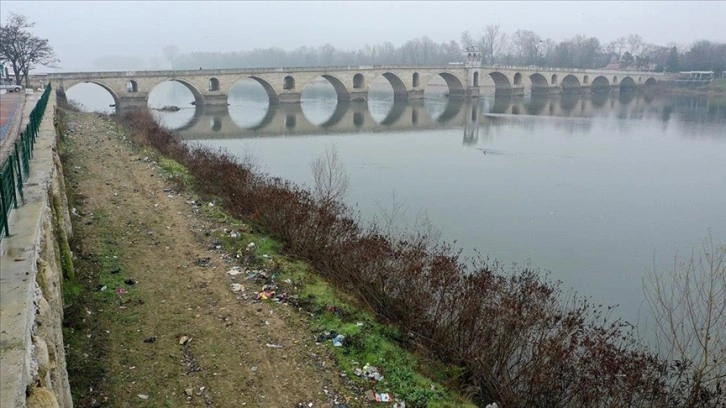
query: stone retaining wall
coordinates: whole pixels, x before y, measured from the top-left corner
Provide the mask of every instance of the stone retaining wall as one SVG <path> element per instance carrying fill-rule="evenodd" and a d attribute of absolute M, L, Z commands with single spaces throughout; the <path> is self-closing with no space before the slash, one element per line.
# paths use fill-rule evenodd
<path fill-rule="evenodd" d="M 61 163 L 57 152 L 53 113 L 56 105 L 55 94 L 51 95 L 35 147 L 29 178 L 24 188 L 25 204 L 12 211 L 9 218 L 11 236 L 3 239 L 0 250 L 0 408 L 31 407 L 73 407 L 68 379 L 62 330 L 63 312 L 62 288 L 64 266 L 72 268 L 68 239 L 72 233 Z"/>

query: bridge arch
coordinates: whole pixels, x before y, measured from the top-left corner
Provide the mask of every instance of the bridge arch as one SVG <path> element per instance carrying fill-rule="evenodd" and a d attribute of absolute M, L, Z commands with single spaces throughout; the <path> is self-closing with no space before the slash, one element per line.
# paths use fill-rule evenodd
<path fill-rule="evenodd" d="M 269 82 L 262 78 L 257 76 L 250 76 L 246 77 L 253 80 L 259 83 L 263 88 L 267 94 L 268 98 L 271 103 L 278 101 L 279 97 L 277 92 L 274 88 Z"/>
<path fill-rule="evenodd" d="M 551 77 L 550 85 L 557 85 L 558 81 L 558 77 L 557 74 L 553 74 Z"/>
<path fill-rule="evenodd" d="M 612 84 L 614 85 L 618 83 L 618 78 L 617 76 L 613 76 L 612 80 Z"/>
<path fill-rule="evenodd" d="M 635 81 L 630 77 L 628 76 L 624 78 L 623 78 L 620 83 L 620 88 L 621 92 L 624 91 L 631 91 L 635 89 L 636 85 Z"/>
<path fill-rule="evenodd" d="M 535 93 L 544 91 L 548 89 L 549 85 L 547 80 L 542 74 L 538 73 L 533 73 L 529 78 L 531 83 L 532 91 Z"/>
<path fill-rule="evenodd" d="M 578 92 L 581 86 L 580 82 L 576 76 L 569 74 L 563 78 L 561 82 L 561 86 L 564 92 Z"/>
<path fill-rule="evenodd" d="M 333 86 L 337 94 L 338 100 L 350 100 L 350 91 L 342 81 L 337 77 L 333 75 L 328 74 L 320 75 L 330 82 Z"/>
<path fill-rule="evenodd" d="M 294 90 L 295 88 L 295 80 L 293 76 L 289 75 L 288 75 L 284 77 L 283 82 L 283 90 Z"/>
<path fill-rule="evenodd" d="M 204 99 L 200 91 L 189 81 L 183 78 L 170 78 L 165 81 L 160 82 L 154 85 L 150 88 L 149 95 L 150 95 L 154 88 L 155 88 L 159 85 L 164 82 L 170 81 L 174 81 L 179 83 L 185 86 L 192 94 L 194 98 L 194 105 L 198 106 L 202 106 L 204 103 Z"/>
<path fill-rule="evenodd" d="M 604 76 L 598 76 L 592 81 L 591 88 L 594 91 L 600 91 L 609 90 L 610 88 L 610 83 L 606 77 Z"/>
<path fill-rule="evenodd" d="M 647 87 L 654 86 L 658 83 L 657 82 L 654 78 L 650 77 L 652 78 L 648 78 L 645 82 L 645 84 Z"/>
<path fill-rule="evenodd" d="M 463 95 L 465 91 L 464 86 L 461 80 L 456 76 L 450 73 L 446 72 L 442 72 L 438 75 L 443 78 L 447 85 L 448 89 L 449 95 Z"/>
<path fill-rule="evenodd" d="M 399 76 L 394 73 L 390 72 L 385 72 L 381 74 L 386 80 L 388 80 L 393 90 L 394 96 L 394 101 L 403 100 L 407 99 L 408 95 L 408 91 L 404 82 Z"/>
<path fill-rule="evenodd" d="M 129 80 L 126 85 L 126 91 L 129 93 L 134 93 L 138 92 L 138 85 L 136 81 L 134 80 Z"/>
<path fill-rule="evenodd" d="M 414 72 L 412 76 L 412 84 L 413 88 L 418 88 L 420 85 L 420 76 L 418 72 Z"/>
<path fill-rule="evenodd" d="M 330 74 L 323 74 L 318 77 L 313 78 L 309 81 L 305 83 L 301 90 L 302 91 L 313 81 L 317 78 L 321 77 L 328 81 L 333 87 L 336 93 L 338 100 L 350 100 L 350 91 L 340 78 Z M 361 81 L 363 81 L 362 74 L 357 74 L 361 76 Z M 293 88 L 289 88 L 294 90 L 294 85 Z M 355 83 L 355 77 L 354 80 Z"/>
<path fill-rule="evenodd" d="M 219 91 L 220 89 L 220 85 L 219 80 L 215 77 L 210 77 L 208 83 L 208 90 L 213 92 L 215 91 Z"/>
<path fill-rule="evenodd" d="M 504 91 L 506 92 L 510 90 L 512 86 L 509 80 L 506 75 L 498 71 L 494 71 L 489 74 L 495 84 L 495 93 Z"/>
<path fill-rule="evenodd" d="M 522 74 L 518 72 L 516 73 L 515 74 L 513 80 L 515 86 L 520 85 L 521 85 L 522 75 Z"/>
<path fill-rule="evenodd" d="M 59 83 L 57 87 L 59 89 L 63 89 L 64 91 L 68 91 L 75 86 L 80 84 L 87 83 L 93 84 L 99 86 L 107 92 L 112 97 L 115 107 L 117 113 L 121 107 L 120 98 L 116 91 L 112 87 L 105 83 L 101 81 L 93 80 L 88 80 L 86 81 L 77 81 L 69 82 L 65 84 L 61 81 Z"/>
<path fill-rule="evenodd" d="M 365 87 L 365 80 L 363 75 L 364 74 L 358 73 L 354 75 L 353 80 L 353 88 L 356 89 L 361 89 Z"/>
<path fill-rule="evenodd" d="M 589 77 L 588 75 L 584 75 L 583 82 L 583 84 L 587 85 L 588 83 L 589 85 Z"/>

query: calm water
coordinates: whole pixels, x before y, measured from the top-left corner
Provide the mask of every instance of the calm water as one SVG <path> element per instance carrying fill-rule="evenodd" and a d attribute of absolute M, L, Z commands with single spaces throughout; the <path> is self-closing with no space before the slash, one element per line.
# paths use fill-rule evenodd
<path fill-rule="evenodd" d="M 424 215 L 441 230 L 443 239 L 457 242 L 467 256 L 477 252 L 506 263 L 528 264 L 552 271 L 552 277 L 599 302 L 620 305 L 619 314 L 635 322 L 642 302 L 642 277 L 647 269 L 671 267 L 675 253 L 688 251 L 710 233 L 715 241 L 726 242 L 726 99 L 624 95 L 502 98 L 484 97 L 477 102 L 449 101 L 433 85 L 422 102 L 394 104 L 389 87 L 381 86 L 367 103 L 337 104 L 330 86 L 309 86 L 303 94 L 303 104 L 269 107 L 263 94 L 249 83 L 233 88 L 229 108 L 190 109 L 187 91 L 171 85 L 151 94 L 152 106 L 175 104 L 186 109 L 170 114 L 159 115 L 159 120 L 190 142 L 224 148 L 241 156 L 252 154 L 267 172 L 305 185 L 311 181 L 310 162 L 334 145 L 350 177 L 348 200 L 368 220 L 397 205 L 405 211 L 401 227 Z M 79 93 L 87 106 L 106 103 Z"/>

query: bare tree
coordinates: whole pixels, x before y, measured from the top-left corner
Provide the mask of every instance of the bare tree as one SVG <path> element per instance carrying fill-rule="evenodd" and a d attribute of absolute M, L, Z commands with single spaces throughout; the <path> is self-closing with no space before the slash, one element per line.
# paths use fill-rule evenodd
<path fill-rule="evenodd" d="M 527 65 L 532 64 L 538 64 L 542 56 L 543 42 L 539 36 L 532 31 L 528 30 L 517 30 L 514 35 L 514 41 L 520 60 L 519 62 Z"/>
<path fill-rule="evenodd" d="M 28 74 L 37 64 L 53 67 L 58 61 L 47 39 L 42 39 L 29 32 L 28 29 L 33 27 L 34 23 L 28 21 L 27 17 L 15 14 L 10 14 L 8 21 L 5 25 L 0 26 L 0 58 L 7 60 L 12 65 L 15 76 L 16 84 L 20 84 L 23 76 L 26 80 L 26 85 L 28 85 Z"/>
<path fill-rule="evenodd" d="M 506 34 L 501 31 L 499 24 L 491 25 L 492 24 L 486 26 L 484 30 L 481 34 L 481 39 L 482 49 L 485 58 L 488 63 L 494 63 L 496 57 L 500 52 L 506 40 Z"/>
<path fill-rule="evenodd" d="M 419 49 L 421 57 L 421 62 L 425 65 L 430 62 L 430 58 L 437 48 L 437 44 L 432 41 L 428 36 L 425 36 L 420 39 L 419 45 Z"/>
<path fill-rule="evenodd" d="M 627 41 L 628 50 L 633 56 L 637 56 L 641 55 L 642 51 L 644 50 L 645 44 L 641 36 L 637 34 L 632 34 L 628 36 Z"/>
<path fill-rule="evenodd" d="M 329 204 L 333 202 L 342 200 L 346 194 L 349 184 L 349 178 L 345 170 L 344 165 L 339 156 L 336 148 L 333 145 L 330 149 L 326 149 L 325 153 L 316 159 L 311 163 L 311 167 L 314 183 L 313 190 L 315 198 L 324 204 Z"/>
<path fill-rule="evenodd" d="M 465 48 L 470 47 L 474 45 L 474 41 L 472 37 L 470 32 L 466 29 L 461 35 L 460 41 L 461 43 L 461 47 L 465 49 Z"/>
<path fill-rule="evenodd" d="M 661 356 L 677 367 L 676 375 L 671 386 L 680 390 L 683 395 L 683 407 L 707 406 L 702 404 L 707 400 L 712 403 L 715 398 L 720 403 L 726 402 L 726 395 L 720 394 L 726 380 L 726 245 L 716 244 L 710 236 L 682 263 L 676 256 L 673 269 L 667 273 L 649 272 L 646 277 L 644 292 L 654 317 L 656 347 Z"/>

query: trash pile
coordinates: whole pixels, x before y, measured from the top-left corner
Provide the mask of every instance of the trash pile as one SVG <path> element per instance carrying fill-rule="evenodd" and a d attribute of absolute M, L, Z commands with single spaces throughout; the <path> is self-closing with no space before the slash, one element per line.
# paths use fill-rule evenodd
<path fill-rule="evenodd" d="M 280 283 L 292 286 L 292 281 L 288 279 L 278 283 L 279 271 L 279 265 L 267 254 L 257 257 L 257 247 L 254 242 L 250 242 L 233 257 L 241 261 L 243 266 L 232 266 L 226 273 L 231 279 L 230 288 L 236 294 L 238 299 L 250 300 L 254 302 L 265 301 L 272 301 L 283 304 L 296 300 L 297 296 L 290 296 L 286 291 L 282 290 Z M 225 233 L 232 238 L 238 238 L 242 235 L 237 231 L 224 229 Z M 213 248 L 221 247 L 221 242 L 215 239 L 212 244 Z M 247 287 L 258 285 L 260 289 L 247 292 Z M 230 263 L 235 262 L 230 256 L 222 257 Z M 254 268 L 250 265 L 263 265 Z"/>
<path fill-rule="evenodd" d="M 367 364 L 361 369 L 357 367 L 354 371 L 355 375 L 373 380 L 377 382 L 383 381 L 384 376 L 379 373 L 378 368 Z"/>
<path fill-rule="evenodd" d="M 326 331 L 321 334 L 317 336 L 316 341 L 318 343 L 323 343 L 328 340 L 332 340 L 333 347 L 342 347 L 345 343 L 345 336 L 338 333 L 334 331 Z"/>

